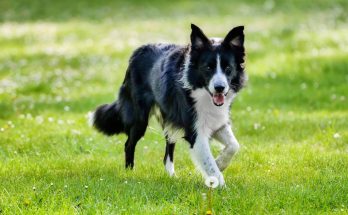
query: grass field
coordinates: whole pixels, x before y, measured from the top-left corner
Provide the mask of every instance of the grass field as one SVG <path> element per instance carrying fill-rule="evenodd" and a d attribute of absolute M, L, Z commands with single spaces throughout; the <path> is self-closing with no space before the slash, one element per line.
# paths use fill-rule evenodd
<path fill-rule="evenodd" d="M 213 207 L 216 214 L 348 214 L 348 0 L 290 1 L 213 1 L 134 1 L 90 1 L 1 0 L 0 5 L 0 214 L 76 214 L 198 214 L 202 204 L 201 197 L 207 190 L 199 173 L 195 170 L 188 153 L 188 145 L 183 140 L 176 145 L 176 173 L 178 178 L 168 178 L 163 166 L 164 140 L 160 126 L 152 119 L 146 135 L 137 146 L 134 172 L 124 170 L 123 144 L 126 137 L 122 135 L 109 138 L 97 133 L 87 125 L 86 114 L 100 104 L 113 101 L 124 76 L 129 56 L 138 45 L 151 42 L 162 42 L 189 43 L 190 22 L 197 24 L 210 36 L 224 36 L 234 25 L 246 25 L 247 70 L 249 77 L 248 85 L 235 100 L 231 114 L 235 132 L 242 148 L 231 165 L 224 173 L 227 188 L 214 191 Z M 213 150 L 216 154 L 220 147 L 213 142 Z"/>

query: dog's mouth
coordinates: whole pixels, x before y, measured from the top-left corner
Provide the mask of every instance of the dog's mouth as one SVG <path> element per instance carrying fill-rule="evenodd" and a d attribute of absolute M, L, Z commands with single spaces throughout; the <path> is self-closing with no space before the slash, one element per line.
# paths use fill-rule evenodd
<path fill-rule="evenodd" d="M 222 93 L 214 93 L 212 96 L 213 101 L 214 105 L 218 106 L 222 106 L 224 104 L 225 100 L 225 95 Z"/>
<path fill-rule="evenodd" d="M 228 93 L 228 91 L 226 94 L 222 93 L 216 93 L 218 92 L 212 93 L 211 93 L 209 89 L 206 86 L 205 88 L 212 98 L 214 105 L 218 106 L 222 106 L 225 102 L 225 99 Z"/>

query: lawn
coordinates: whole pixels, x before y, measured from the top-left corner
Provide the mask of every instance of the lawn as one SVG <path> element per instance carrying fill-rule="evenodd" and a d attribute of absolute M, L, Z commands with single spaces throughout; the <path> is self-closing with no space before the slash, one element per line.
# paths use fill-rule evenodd
<path fill-rule="evenodd" d="M 198 24 L 210 37 L 222 37 L 235 25 L 246 25 L 246 37 L 248 84 L 236 99 L 231 112 L 234 131 L 241 145 L 240 151 L 224 174 L 227 188 L 214 190 L 213 206 L 215 214 L 348 214 L 348 0 L 290 1 L 179 1 L 91 1 L 1 0 L 0 5 L 0 214 L 74 214 L 198 214 L 203 205 L 202 196 L 207 190 L 199 173 L 195 170 L 188 153 L 189 145 L 183 141 L 178 142 L 176 150 L 176 178 L 167 177 L 162 161 L 164 155 L 165 143 L 159 124 L 152 119 L 145 136 L 137 146 L 135 161 L 135 170 L 124 170 L 123 144 L 127 136 L 105 137 L 88 126 L 86 115 L 99 104 L 112 102 L 123 79 L 129 57 L 134 49 L 144 43 L 165 42 L 185 44 L 189 42 L 190 23 Z M 220 148 L 217 143 L 212 143 L 212 149 L 216 155 Z"/>

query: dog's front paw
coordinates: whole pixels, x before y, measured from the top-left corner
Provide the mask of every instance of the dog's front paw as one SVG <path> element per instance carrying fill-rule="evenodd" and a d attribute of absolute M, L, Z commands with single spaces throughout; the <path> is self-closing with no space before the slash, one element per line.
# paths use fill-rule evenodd
<path fill-rule="evenodd" d="M 205 182 L 206 186 L 210 187 L 215 188 L 218 186 L 223 187 L 225 187 L 225 182 L 222 174 L 217 174 L 219 175 L 212 176 L 208 176 L 205 180 Z"/>
<path fill-rule="evenodd" d="M 224 178 L 222 174 L 220 174 L 218 178 L 219 182 L 219 186 L 222 187 L 226 186 L 225 185 L 225 181 Z"/>

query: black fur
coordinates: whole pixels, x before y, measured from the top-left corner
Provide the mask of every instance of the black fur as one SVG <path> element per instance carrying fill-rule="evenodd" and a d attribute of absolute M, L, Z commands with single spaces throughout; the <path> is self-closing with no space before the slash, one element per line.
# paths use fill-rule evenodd
<path fill-rule="evenodd" d="M 115 103 L 109 105 L 107 104 L 102 105 L 97 108 L 94 115 L 94 125 L 97 130 L 107 135 L 111 135 L 120 133 L 124 131 L 123 123 L 121 117 L 120 119 L 120 115 L 118 107 L 117 102 L 113 102 Z"/>
<path fill-rule="evenodd" d="M 163 163 L 166 164 L 167 157 L 169 156 L 169 159 L 172 163 L 174 159 L 174 155 L 175 143 L 171 142 L 167 136 L 166 137 L 166 147 L 164 159 L 163 158 Z"/>
<path fill-rule="evenodd" d="M 152 44 L 143 46 L 135 50 L 129 61 L 129 64 L 124 81 L 119 91 L 118 100 L 112 104 L 100 106 L 95 112 L 93 124 L 97 129 L 107 135 L 122 133 L 128 134 L 128 138 L 125 145 L 125 153 L 126 167 L 133 168 L 134 164 L 134 153 L 137 142 L 144 134 L 147 128 L 150 111 L 154 105 L 159 107 L 164 123 L 184 130 L 185 135 L 184 137 L 189 143 L 193 147 L 196 138 L 196 134 L 194 126 L 196 113 L 194 107 L 194 100 L 190 97 L 191 90 L 206 86 L 209 80 L 212 75 L 211 71 L 206 71 L 207 66 L 214 68 L 216 52 L 221 55 L 221 63 L 224 68 L 228 65 L 233 65 L 233 71 L 226 71 L 228 77 L 231 84 L 231 88 L 236 92 L 240 90 L 244 82 L 244 46 L 237 47 L 229 42 L 239 36 L 240 42 L 244 42 L 243 27 L 233 29 L 227 36 L 222 44 L 215 46 L 203 33 L 197 26 L 192 25 L 191 41 L 191 45 L 186 46 L 158 44 Z M 167 143 L 166 152 L 164 160 L 168 156 L 173 160 L 174 144 Z M 187 72 L 187 80 L 191 88 L 184 87 L 182 81 L 184 73 Z M 185 60 L 187 56 L 191 57 L 186 72 L 185 70 Z"/>

